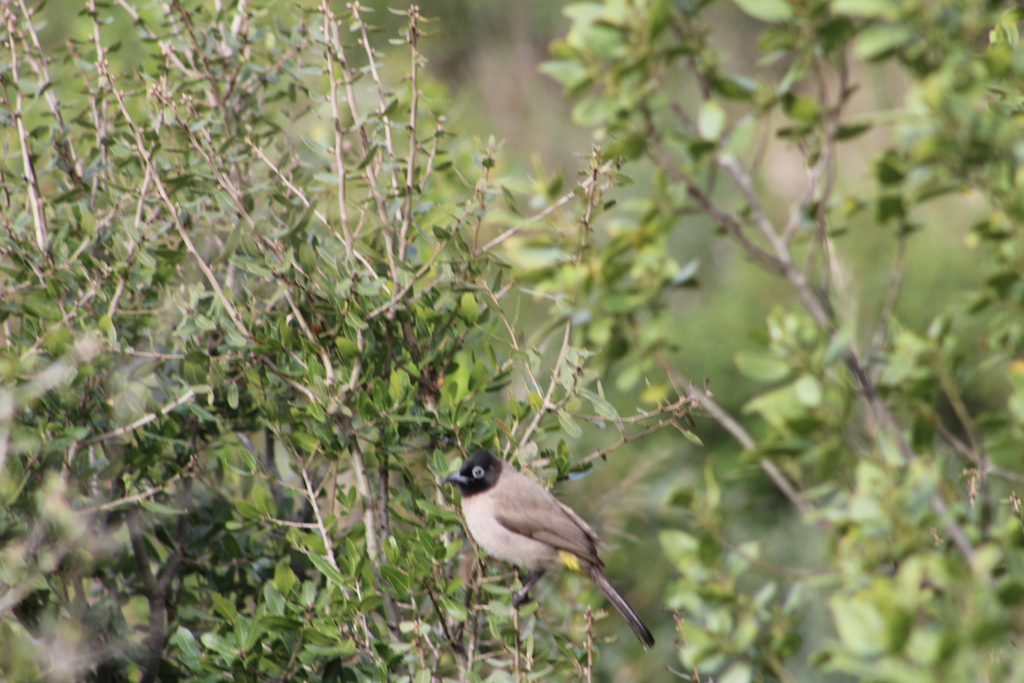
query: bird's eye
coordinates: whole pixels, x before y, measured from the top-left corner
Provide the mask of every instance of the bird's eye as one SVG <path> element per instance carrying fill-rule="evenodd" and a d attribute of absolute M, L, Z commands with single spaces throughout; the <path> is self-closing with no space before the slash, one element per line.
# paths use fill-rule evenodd
<path fill-rule="evenodd" d="M 484 469 L 480 466 L 475 466 L 472 471 L 472 475 L 475 479 L 479 479 L 483 478 L 484 474 Z"/>

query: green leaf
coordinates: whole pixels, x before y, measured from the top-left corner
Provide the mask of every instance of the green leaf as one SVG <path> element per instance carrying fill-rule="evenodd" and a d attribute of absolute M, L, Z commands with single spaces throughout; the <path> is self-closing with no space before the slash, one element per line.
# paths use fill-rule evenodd
<path fill-rule="evenodd" d="M 295 633 L 301 629 L 303 625 L 302 622 L 296 619 L 278 615 L 265 615 L 258 618 L 257 622 L 263 628 L 271 632 L 284 633 Z"/>
<path fill-rule="evenodd" d="M 704 445 L 702 441 L 697 434 L 689 430 L 684 428 L 677 425 L 678 431 L 690 442 L 697 446 L 703 447 Z"/>
<path fill-rule="evenodd" d="M 185 511 L 162 504 L 152 500 L 144 500 L 139 503 L 143 508 L 151 512 L 161 515 L 165 515 L 172 516 L 184 514 Z"/>
<path fill-rule="evenodd" d="M 410 587 L 409 577 L 403 572 L 397 568 L 390 565 L 381 564 L 380 568 L 380 572 L 382 576 L 398 593 L 401 597 L 407 595 Z"/>
<path fill-rule="evenodd" d="M 258 519 L 262 516 L 259 510 L 253 504 L 243 500 L 238 500 L 235 504 L 238 511 L 244 519 Z"/>
<path fill-rule="evenodd" d="M 906 215 L 906 211 L 903 198 L 900 194 L 886 194 L 879 197 L 876 206 L 876 217 L 878 222 L 883 224 L 892 221 L 902 221 Z"/>
<path fill-rule="evenodd" d="M 307 553 L 306 556 L 315 567 L 330 581 L 338 586 L 345 586 L 347 583 L 343 575 L 338 570 L 333 567 L 325 557 L 316 553 Z"/>
<path fill-rule="evenodd" d="M 572 438 L 577 438 L 581 437 L 583 433 L 581 427 L 563 410 L 558 410 L 558 419 L 563 431 Z"/>
<path fill-rule="evenodd" d="M 335 343 L 341 356 L 346 360 L 353 360 L 361 355 L 357 343 L 345 337 L 335 337 Z"/>
<path fill-rule="evenodd" d="M 297 577 L 290 567 L 289 559 L 287 556 L 281 558 L 275 566 L 274 578 L 274 582 L 277 589 L 282 595 L 288 595 L 298 582 Z"/>
<path fill-rule="evenodd" d="M 787 377 L 792 370 L 787 363 L 761 352 L 739 351 L 734 355 L 734 361 L 740 372 L 749 378 L 768 383 L 775 382 Z"/>
<path fill-rule="evenodd" d="M 234 661 L 237 657 L 236 648 L 229 644 L 217 633 L 207 632 L 202 635 L 200 641 L 208 648 L 216 652 L 225 658 L 229 663 Z"/>
<path fill-rule="evenodd" d="M 706 100 L 702 105 L 699 112 L 698 121 L 698 130 L 702 138 L 711 141 L 718 141 L 724 132 L 727 119 L 725 111 L 720 104 L 713 100 Z"/>
<path fill-rule="evenodd" d="M 679 530 L 664 530 L 658 533 L 659 542 L 665 554 L 672 563 L 683 572 L 699 551 L 699 541 L 692 535 Z"/>
<path fill-rule="evenodd" d="M 244 445 L 240 445 L 236 451 L 239 455 L 246 470 L 250 473 L 254 473 L 258 471 L 259 467 L 259 463 L 255 454 Z"/>
<path fill-rule="evenodd" d="M 299 249 L 299 261 L 304 271 L 307 275 L 311 275 L 315 273 L 317 268 L 317 256 L 315 251 L 309 243 L 303 242 Z"/>
<path fill-rule="evenodd" d="M 859 136 L 871 129 L 873 125 L 869 122 L 863 122 L 861 123 L 857 123 L 842 125 L 838 128 L 836 135 L 838 140 L 848 140 Z"/>
<path fill-rule="evenodd" d="M 898 5 L 890 0 L 832 0 L 831 9 L 834 14 L 840 14 L 850 16 L 868 18 L 893 18 L 898 9 Z"/>
<path fill-rule="evenodd" d="M 213 604 L 214 610 L 228 622 L 233 622 L 239 614 L 234 604 L 218 593 L 211 593 L 211 597 Z"/>
<path fill-rule="evenodd" d="M 584 128 L 591 128 L 603 125 L 618 111 L 617 102 L 606 96 L 598 95 L 584 98 L 572 109 L 572 119 L 575 124 Z"/>
<path fill-rule="evenodd" d="M 787 0 L 734 0 L 737 6 L 745 13 L 752 17 L 768 23 L 776 23 L 792 18 L 793 15 L 792 8 Z"/>
<path fill-rule="evenodd" d="M 574 60 L 550 60 L 542 64 L 539 68 L 540 72 L 545 74 L 554 79 L 568 89 L 573 89 L 589 79 L 589 74 L 587 68 L 580 63 Z"/>
<path fill-rule="evenodd" d="M 479 317 L 479 308 L 476 300 L 471 292 L 464 292 L 460 300 L 460 316 L 468 323 L 476 323 Z"/>
<path fill-rule="evenodd" d="M 870 28 L 859 35 L 854 44 L 854 55 L 862 60 L 869 61 L 880 58 L 911 41 L 914 37 L 913 30 L 907 25 L 882 25 Z"/>
<path fill-rule="evenodd" d="M 45 340 L 44 347 L 54 356 L 63 356 L 67 350 L 73 347 L 75 340 L 74 335 L 67 327 L 61 326 L 47 336 Z"/>
<path fill-rule="evenodd" d="M 865 598 L 835 596 L 834 595 L 829 602 L 836 628 L 842 643 L 856 655 L 863 656 L 870 656 L 881 653 L 884 649 L 886 634 L 885 621 L 875 606 Z"/>
<path fill-rule="evenodd" d="M 794 392 L 798 401 L 809 407 L 815 407 L 821 404 L 822 398 L 822 391 L 820 383 L 814 376 L 805 374 L 798 379 L 794 385 Z"/>
<path fill-rule="evenodd" d="M 468 614 L 465 606 L 449 598 L 442 598 L 441 603 L 445 610 L 452 619 L 458 622 L 464 622 L 468 619 Z"/>
<path fill-rule="evenodd" d="M 737 662 L 728 668 L 720 677 L 716 679 L 717 683 L 749 683 L 752 679 L 752 669 L 750 664 L 746 662 Z"/>
<path fill-rule="evenodd" d="M 619 419 L 619 414 L 613 405 L 604 398 L 596 393 L 587 389 L 581 388 L 579 393 L 589 400 L 592 404 L 597 415 L 611 420 L 615 420 Z"/>
<path fill-rule="evenodd" d="M 287 435 L 289 439 L 293 443 L 300 449 L 308 453 L 312 453 L 317 450 L 320 442 L 318 438 L 303 431 L 295 431 Z"/>
<path fill-rule="evenodd" d="M 794 387 L 790 385 L 764 393 L 747 402 L 742 409 L 744 413 L 756 412 L 775 429 L 785 429 L 788 423 L 803 419 L 807 416 L 807 406 L 800 402 L 795 395 Z"/>
<path fill-rule="evenodd" d="M 261 515 L 271 518 L 277 517 L 278 513 L 278 509 L 274 500 L 268 492 L 261 486 L 261 485 L 255 484 L 252 491 L 254 505 Z"/>
<path fill-rule="evenodd" d="M 188 659 L 197 660 L 201 658 L 202 654 L 199 645 L 191 631 L 183 626 L 179 626 L 175 634 L 175 643 L 182 652 L 183 658 Z"/>
<path fill-rule="evenodd" d="M 811 126 L 817 123 L 820 117 L 820 107 L 818 102 L 813 98 L 803 95 L 799 95 L 788 92 L 782 98 L 782 102 L 783 108 L 787 115 L 795 121 L 806 126 Z"/>
<path fill-rule="evenodd" d="M 272 583 L 265 583 L 263 586 L 263 592 L 264 600 L 267 604 L 267 608 L 272 614 L 283 615 L 285 610 L 285 602 L 283 596 Z"/>

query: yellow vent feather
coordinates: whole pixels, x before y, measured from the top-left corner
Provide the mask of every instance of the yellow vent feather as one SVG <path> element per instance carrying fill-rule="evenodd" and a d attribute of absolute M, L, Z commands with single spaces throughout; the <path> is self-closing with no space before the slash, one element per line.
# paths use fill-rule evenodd
<path fill-rule="evenodd" d="M 578 556 L 568 551 L 563 550 L 559 550 L 559 555 L 566 566 L 569 569 L 576 572 L 580 572 L 580 562 Z"/>

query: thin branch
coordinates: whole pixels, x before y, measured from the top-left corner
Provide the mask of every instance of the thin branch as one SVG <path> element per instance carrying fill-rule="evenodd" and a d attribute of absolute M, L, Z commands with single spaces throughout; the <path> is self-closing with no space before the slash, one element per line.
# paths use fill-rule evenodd
<path fill-rule="evenodd" d="M 678 393 L 686 396 L 694 403 L 700 406 L 746 450 L 754 450 L 758 444 L 749 432 L 712 398 L 711 392 L 706 389 L 700 389 L 688 378 L 671 365 L 662 354 L 658 353 L 655 358 L 668 375 Z M 770 459 L 762 457 L 759 461 L 759 466 L 772 481 L 781 493 L 805 516 L 809 515 L 813 510 L 800 493 L 776 465 Z"/>
<path fill-rule="evenodd" d="M 331 567 L 341 573 L 340 568 L 335 558 L 331 539 L 327 532 L 316 495 L 314 492 L 306 467 L 301 467 L 301 473 L 305 489 L 306 496 L 314 513 L 316 521 L 316 528 L 319 532 L 327 550 L 325 557 Z M 345 586 L 338 586 L 346 595 L 348 591 Z"/>
<path fill-rule="evenodd" d="M 953 451 L 976 467 L 981 473 L 997 477 L 1016 484 L 1024 485 L 1024 474 L 1019 473 L 993 464 L 988 458 L 975 452 L 966 444 L 959 439 L 946 427 L 939 420 L 937 416 L 930 416 L 929 420 L 935 428 L 941 439 L 951 447 Z"/>
<path fill-rule="evenodd" d="M 412 205 L 415 186 L 415 160 L 418 147 L 417 136 L 419 92 L 418 87 L 418 78 L 420 58 L 417 47 L 417 41 L 420 34 L 418 25 L 419 15 L 419 8 L 414 5 L 408 9 L 409 21 L 409 30 L 408 41 L 411 52 L 410 80 L 411 84 L 411 106 L 409 126 L 409 148 L 407 160 L 407 169 L 405 185 L 405 200 L 403 208 L 402 223 L 399 238 L 398 259 L 403 262 L 406 257 L 408 234 L 412 220 Z"/>
<path fill-rule="evenodd" d="M 563 363 L 568 350 L 571 337 L 572 327 L 571 322 L 566 322 L 561 347 L 552 368 L 552 374 L 543 398 L 541 409 L 536 412 L 517 442 L 521 444 L 526 444 L 540 423 L 544 416 L 556 408 L 551 402 L 551 398 L 557 385 L 557 369 Z M 506 445 L 506 450 L 510 449 L 512 445 L 511 441 Z"/>
<path fill-rule="evenodd" d="M 13 13 L 5 3 L 4 11 L 8 35 L 8 46 L 10 51 L 11 81 L 15 95 L 13 105 L 6 83 L 6 79 L 0 79 L 0 84 L 3 84 L 4 100 L 14 120 L 21 148 L 23 171 L 29 198 L 29 205 L 35 229 L 36 244 L 41 254 L 46 254 L 48 227 L 41 193 L 33 162 L 33 157 L 29 144 L 29 137 L 24 120 L 24 97 L 21 87 L 18 58 L 19 50 L 14 37 L 18 34 Z M 33 22 L 30 14 L 23 19 L 27 22 Z"/>
<path fill-rule="evenodd" d="M 348 64 L 343 45 L 341 40 L 337 21 L 327 2 L 323 0 L 322 9 L 325 15 L 325 22 L 330 26 L 330 32 L 325 25 L 324 32 L 325 42 L 329 51 L 329 56 L 337 60 L 341 68 L 346 94 L 345 100 L 352 115 L 352 120 L 358 123 L 359 138 L 364 156 L 369 156 L 373 148 L 366 130 L 366 125 L 359 111 L 354 85 L 356 78 Z M 364 168 L 368 181 L 367 186 L 374 200 L 387 244 L 386 256 L 388 261 L 392 282 L 398 283 L 397 269 L 387 227 L 391 222 L 388 216 L 385 198 L 378 187 L 377 162 L 370 161 Z M 358 229 L 352 233 L 353 239 L 358 236 Z"/>
<path fill-rule="evenodd" d="M 679 409 L 670 416 L 659 421 L 632 435 L 628 435 L 623 432 L 619 440 L 610 446 L 595 451 L 577 461 L 581 465 L 600 458 L 604 458 L 609 454 L 629 443 L 641 440 L 662 429 L 671 426 L 678 426 L 678 418 L 688 411 L 684 409 Z M 690 405 L 690 399 L 684 399 L 673 405 L 678 405 L 684 402 Z"/>
<path fill-rule="evenodd" d="M 112 501 L 99 505 L 80 509 L 76 511 L 79 514 L 89 514 L 116 509 L 122 506 L 142 501 L 152 497 L 159 493 L 164 492 L 183 475 L 179 473 L 174 475 L 161 485 L 151 487 L 137 494 Z"/>
<path fill-rule="evenodd" d="M 94 437 L 81 441 L 82 445 L 88 445 L 112 439 L 135 430 L 162 416 L 166 415 L 172 410 L 192 399 L 195 395 L 194 389 L 190 389 L 177 399 L 156 412 L 148 414 L 127 425 Z"/>
<path fill-rule="evenodd" d="M 293 389 L 306 397 L 311 403 L 322 403 L 322 400 L 315 395 L 312 390 L 301 383 L 285 374 L 269 357 L 261 356 L 260 361 L 266 365 L 270 370 Z"/>
<path fill-rule="evenodd" d="M 479 253 L 485 253 L 493 249 L 520 232 L 546 219 L 549 215 L 569 202 L 577 196 L 578 192 L 574 189 L 561 197 L 543 210 L 528 219 L 523 223 L 513 227 L 496 237 L 479 249 Z M 578 187 L 588 192 L 594 183 L 596 177 L 607 174 L 615 165 L 614 159 L 606 162 L 593 174 L 587 177 Z"/>
<path fill-rule="evenodd" d="M 330 101 L 332 109 L 332 119 L 335 133 L 334 158 L 339 182 L 339 211 L 346 250 L 350 254 L 354 253 L 353 237 L 350 225 L 347 203 L 347 190 L 346 167 L 343 148 L 344 136 L 346 132 L 341 122 L 338 91 L 338 79 L 335 73 L 335 61 L 334 56 L 329 49 L 327 58 L 327 62 L 330 85 Z M 325 16 L 324 35 L 326 45 L 340 44 L 340 39 L 337 35 L 337 27 L 335 18 L 327 0 L 322 0 L 322 10 Z"/>
<path fill-rule="evenodd" d="M 897 249 L 886 297 L 879 319 L 879 324 L 873 336 L 866 358 L 869 368 L 874 358 L 884 347 L 888 339 L 890 326 L 901 290 L 904 269 L 907 235 L 902 230 L 898 238 Z"/>
<path fill-rule="evenodd" d="M 50 129 L 53 136 L 54 149 L 66 166 L 66 172 L 74 187 L 84 187 L 78 165 L 78 161 L 75 149 L 64 136 L 67 129 L 55 88 L 49 87 L 53 82 L 48 66 L 49 60 L 41 44 L 33 19 L 34 11 L 30 11 L 25 0 L 17 0 L 22 13 L 26 17 L 25 26 L 38 58 L 32 59 L 26 54 L 39 78 L 39 86 L 43 92 L 57 125 Z"/>
<path fill-rule="evenodd" d="M 285 298 L 305 335 L 308 340 L 317 347 L 320 357 L 325 369 L 325 381 L 328 386 L 332 386 L 335 381 L 334 371 L 330 356 L 314 334 L 305 319 L 295 302 L 290 288 L 284 288 L 284 294 Z"/>
<path fill-rule="evenodd" d="M 695 403 L 700 406 L 746 450 L 753 450 L 756 446 L 756 441 L 745 428 L 741 425 L 724 409 L 713 400 L 710 391 L 700 389 L 687 377 L 674 367 L 662 353 L 657 352 L 654 357 L 664 370 L 668 376 L 678 394 L 686 396 Z"/>
<path fill-rule="evenodd" d="M 356 483 L 356 489 L 359 497 L 363 520 L 367 554 L 372 563 L 376 565 L 378 561 L 379 549 L 377 536 L 378 526 L 372 492 L 365 464 L 365 459 L 355 434 L 351 432 L 351 428 L 349 424 L 347 431 L 349 431 L 349 449 L 352 460 Z"/>
<path fill-rule="evenodd" d="M 774 262 L 781 268 L 781 272 L 796 290 L 802 304 L 818 325 L 824 329 L 830 329 L 833 323 L 831 314 L 811 287 L 806 275 L 794 265 L 788 246 L 784 238 L 779 235 L 767 215 L 754 188 L 752 178 L 742 168 L 738 160 L 733 155 L 722 155 L 717 158 L 718 165 L 728 173 L 739 188 L 752 211 L 754 224 L 768 243 L 774 253 Z"/>

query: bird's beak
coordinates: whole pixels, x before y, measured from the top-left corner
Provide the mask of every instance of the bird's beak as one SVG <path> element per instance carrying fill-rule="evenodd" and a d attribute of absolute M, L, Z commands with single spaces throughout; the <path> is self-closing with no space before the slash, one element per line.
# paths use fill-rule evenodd
<path fill-rule="evenodd" d="M 449 475 L 441 480 L 441 484 L 448 483 L 452 483 L 463 484 L 468 483 L 468 479 L 460 474 L 459 472 L 456 472 L 450 475 Z"/>

